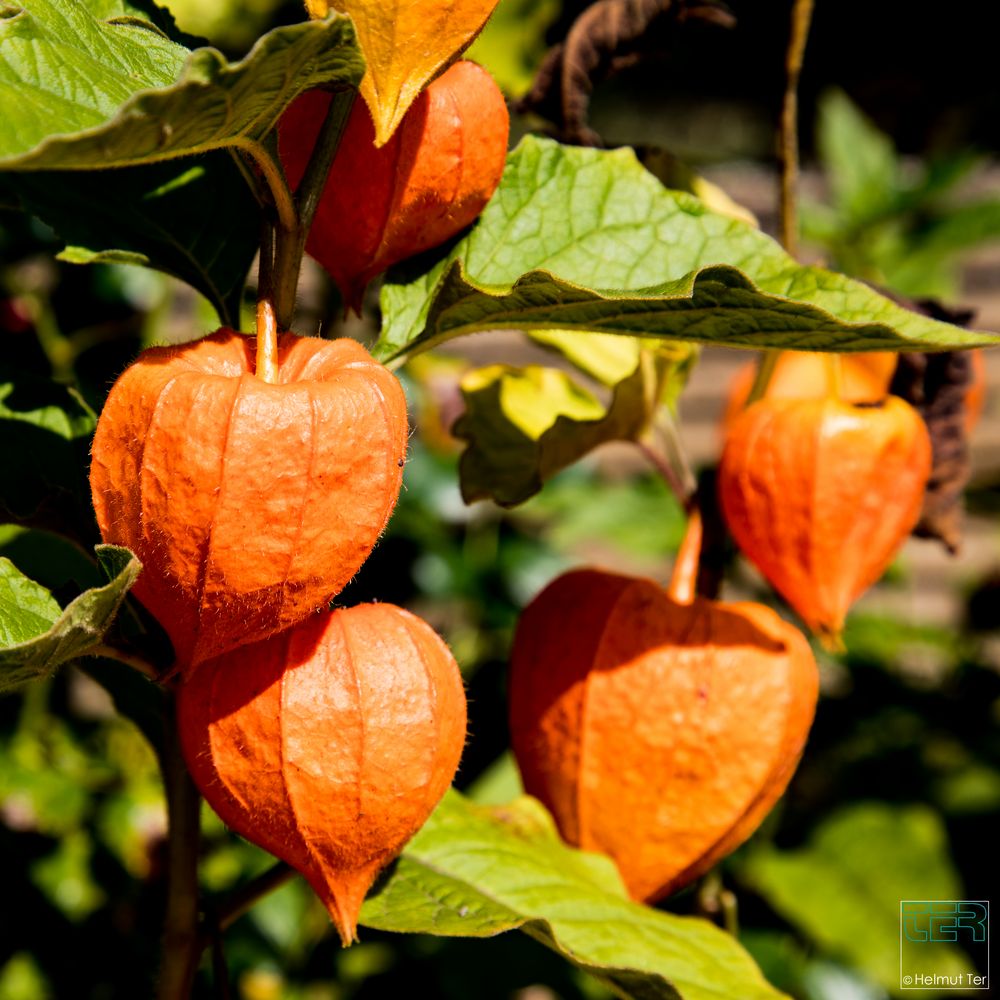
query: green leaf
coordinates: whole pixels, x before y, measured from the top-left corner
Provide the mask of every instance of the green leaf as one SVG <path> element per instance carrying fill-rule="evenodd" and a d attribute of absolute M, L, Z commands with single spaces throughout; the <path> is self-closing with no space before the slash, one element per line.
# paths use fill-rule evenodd
<path fill-rule="evenodd" d="M 61 609 L 48 590 L 23 575 L 9 559 L 0 557 L 0 646 L 7 647 L 22 643 L 45 633 L 56 619 Z"/>
<path fill-rule="evenodd" d="M 85 654 L 99 643 L 117 614 L 125 595 L 137 578 L 142 566 L 128 549 L 100 544 L 96 549 L 99 561 L 110 582 L 103 586 L 89 589 L 77 597 L 62 612 L 51 596 L 46 601 L 44 588 L 31 589 L 31 582 L 19 574 L 7 560 L 0 559 L 8 598 L 26 597 L 28 601 L 27 617 L 21 609 L 11 607 L 8 600 L 0 599 L 0 638 L 11 636 L 14 641 L 4 641 L 0 649 L 0 691 L 8 690 L 50 673 L 61 664 Z"/>
<path fill-rule="evenodd" d="M 608 404 L 602 403 L 565 371 L 533 365 L 522 369 L 498 364 L 470 372 L 459 383 L 466 408 L 452 429 L 453 436 L 468 443 L 459 464 L 461 493 L 466 502 L 489 498 L 506 507 L 517 506 L 538 492 L 546 481 L 600 445 L 613 440 L 638 440 L 645 430 L 659 401 L 674 403 L 697 353 L 690 343 L 673 344 L 601 334 L 574 334 L 556 330 L 531 331 L 531 339 L 561 354 L 581 372 L 612 390 Z"/>
<path fill-rule="evenodd" d="M 549 140 L 526 137 L 509 157 L 503 181 L 475 227 L 426 273 L 413 277 L 413 268 L 426 265 L 426 258 L 398 271 L 382 289 L 383 333 L 374 353 L 385 362 L 461 335 L 494 328 L 561 329 L 713 343 L 746 348 L 770 347 L 837 351 L 942 349 L 994 344 L 995 337 L 971 333 L 905 310 L 861 283 L 819 268 L 798 266 L 774 241 L 743 221 L 713 213 L 694 196 L 667 190 L 639 164 L 629 149 L 610 151 L 565 147 Z"/>
<path fill-rule="evenodd" d="M 188 54 L 184 47 L 173 42 L 149 21 L 100 18 L 85 3 L 63 3 L 58 0 L 26 0 L 18 4 L 4 4 L 0 21 L 0 42 L 5 56 L 0 65 L 0 84 L 6 97 L 0 145 L 5 157 L 25 152 L 50 135 L 94 128 L 103 124 L 122 103 L 142 88 L 168 85 L 176 79 Z"/>
<path fill-rule="evenodd" d="M 357 85 L 364 68 L 347 19 L 305 22 L 274 30 L 261 38 L 243 61 L 230 64 L 219 51 L 204 47 L 191 52 L 168 39 L 159 28 L 133 17 L 104 20 L 94 16 L 84 4 L 51 0 L 25 0 L 19 6 L 6 5 L 7 16 L 0 18 L 0 40 L 5 56 L 0 65 L 0 83 L 5 95 L 5 114 L 0 126 L 0 170 L 74 170 L 136 165 L 223 148 L 259 143 L 275 124 L 285 106 L 302 91 L 322 84 Z"/>
<path fill-rule="evenodd" d="M 184 33 L 178 28 L 172 11 L 160 6 L 153 0 L 87 0 L 87 7 L 93 16 L 102 20 L 116 20 L 121 21 L 134 18 L 151 23 L 170 39 L 190 48 L 197 47 L 203 40 Z"/>
<path fill-rule="evenodd" d="M 817 830 L 809 845 L 800 850 L 783 852 L 765 847 L 749 854 L 744 875 L 775 909 L 831 955 L 847 960 L 890 989 L 899 989 L 900 901 L 907 899 L 957 899 L 962 896 L 959 879 L 950 861 L 945 831 L 937 815 L 923 806 L 899 807 L 873 803 L 850 806 L 831 816 Z M 946 945 L 936 945 L 928 955 L 928 973 L 951 975 L 973 970 L 965 956 Z"/>
<path fill-rule="evenodd" d="M 0 478 L 0 518 L 63 531 L 79 539 L 93 532 L 87 484 L 90 438 L 96 423 L 96 416 L 75 392 L 52 382 L 20 372 L 0 363 L 0 437 L 3 441 L 3 474 Z"/>
<path fill-rule="evenodd" d="M 519 368 L 497 364 L 467 373 L 460 384 L 466 410 L 452 428 L 453 436 L 468 443 L 459 464 L 461 491 L 466 504 L 487 497 L 506 507 L 516 506 L 538 492 L 548 479 L 606 441 L 636 440 L 643 434 L 670 378 L 680 372 L 690 352 L 676 349 L 672 355 L 639 350 L 637 341 L 626 341 L 633 349 L 630 368 L 622 368 L 619 356 L 606 357 L 599 344 L 592 355 L 577 355 L 586 371 L 625 373 L 613 387 L 610 401 L 606 406 L 564 371 L 538 366 Z M 592 337 L 580 337 L 581 345 L 593 343 Z"/>
<path fill-rule="evenodd" d="M 701 919 L 673 915 L 629 901 L 613 863 L 607 858 L 570 849 L 559 840 L 551 819 L 538 802 L 526 797 L 498 807 L 475 805 L 451 790 L 385 879 L 367 899 L 360 920 L 366 926 L 386 930 L 466 937 L 488 937 L 517 927 L 611 987 L 619 996 L 647 1000 L 774 1000 L 781 996 L 766 983 L 749 957 L 731 937 Z"/>
<path fill-rule="evenodd" d="M 238 328 L 241 299 L 246 276 L 258 246 L 261 208 L 229 152 L 217 151 L 194 160 L 182 160 L 144 166 L 86 172 L 46 171 L 6 175 L 4 179 L 26 210 L 49 224 L 68 245 L 59 257 L 74 263 L 119 262 L 153 267 L 180 278 L 202 293 L 217 308 L 222 324 Z"/>

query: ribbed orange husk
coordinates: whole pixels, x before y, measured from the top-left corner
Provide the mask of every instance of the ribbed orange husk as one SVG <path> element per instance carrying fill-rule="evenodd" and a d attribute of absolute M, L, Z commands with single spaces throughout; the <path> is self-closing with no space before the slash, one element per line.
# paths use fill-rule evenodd
<path fill-rule="evenodd" d="M 179 730 L 185 758 L 200 792 L 229 827 L 302 872 L 326 905 L 345 945 L 355 940 L 359 907 L 376 876 L 424 823 L 453 780 L 466 737 L 466 705 L 460 673 L 448 647 L 426 623 L 407 611 L 385 603 L 321 613 L 286 632 L 211 660 L 180 685 L 177 704 Z"/>
<path fill-rule="evenodd" d="M 360 568 L 385 526 L 398 496 L 407 442 L 406 402 L 398 380 L 354 341 L 281 336 L 277 384 L 267 384 L 253 375 L 253 341 L 225 328 L 193 344 L 147 350 L 115 383 L 100 417 L 92 447 L 91 490 L 103 540 L 131 548 L 144 565 L 133 592 L 163 625 L 173 642 L 182 671 L 238 645 L 264 638 L 305 618 L 336 595 Z"/>
<path fill-rule="evenodd" d="M 710 868 L 751 834 L 786 788 L 804 746 L 817 701 L 818 675 L 810 649 L 802 634 L 763 605 L 725 604 L 697 598 L 690 604 L 677 603 L 653 581 L 584 568 L 567 573 L 548 586 L 525 610 L 518 626 L 512 656 L 510 694 L 511 743 L 528 792 L 548 806 L 568 843 L 609 854 L 616 862 L 631 896 L 648 902 L 665 897 Z"/>
<path fill-rule="evenodd" d="M 364 101 L 355 100 L 308 237 L 307 250 L 334 278 L 349 306 L 358 309 L 367 282 L 394 263 L 444 242 L 476 219 L 500 182 L 506 157 L 510 117 L 502 94 L 488 72 L 470 61 L 459 61 L 427 87 L 408 110 L 399 128 L 382 148 L 376 148 L 374 126 Z M 332 98 L 328 92 L 313 90 L 298 97 L 279 121 L 279 152 L 291 185 L 298 187 Z"/>
<path fill-rule="evenodd" d="M 825 396 L 828 390 L 829 380 L 826 355 L 816 352 L 782 351 L 778 356 L 766 393 L 768 398 L 811 398 Z M 891 352 L 863 352 L 840 355 L 843 381 L 842 397 L 849 402 L 877 402 L 885 397 L 895 369 L 896 355 Z M 741 366 L 730 383 L 723 419 L 724 428 L 744 409 L 756 375 L 756 364 L 751 361 Z"/>
<path fill-rule="evenodd" d="M 918 413 L 900 398 L 889 396 L 880 405 L 854 405 L 831 398 L 806 400 L 764 399 L 752 404 L 730 425 L 718 470 L 718 492 L 726 523 L 738 546 L 814 631 L 827 640 L 837 640 L 852 602 L 879 579 L 917 521 L 931 465 L 931 446 L 927 430 Z"/>

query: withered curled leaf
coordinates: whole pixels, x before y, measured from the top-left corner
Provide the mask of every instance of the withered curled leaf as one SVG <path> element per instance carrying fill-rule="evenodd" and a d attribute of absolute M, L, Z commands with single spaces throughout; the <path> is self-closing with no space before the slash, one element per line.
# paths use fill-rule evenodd
<path fill-rule="evenodd" d="M 594 86 L 651 55 L 661 54 L 667 50 L 678 27 L 689 21 L 699 21 L 730 27 L 735 19 L 720 0 L 598 0 L 582 11 L 571 24 L 564 40 L 549 51 L 529 92 L 518 105 L 519 112 L 533 112 L 555 123 L 558 136 L 562 141 L 580 145 L 602 145 L 600 138 L 588 125 L 589 102 Z"/>
<path fill-rule="evenodd" d="M 913 531 L 916 536 L 940 540 L 953 555 L 960 548 L 964 490 L 971 475 L 968 436 L 967 396 L 973 377 L 972 355 L 968 352 L 954 351 L 938 353 L 900 353 L 890 390 L 914 406 L 927 424 L 932 446 L 932 467 L 919 520 Z M 923 300 L 914 307 L 933 318 L 967 326 L 975 313 L 968 310 L 949 310 L 932 300 Z"/>

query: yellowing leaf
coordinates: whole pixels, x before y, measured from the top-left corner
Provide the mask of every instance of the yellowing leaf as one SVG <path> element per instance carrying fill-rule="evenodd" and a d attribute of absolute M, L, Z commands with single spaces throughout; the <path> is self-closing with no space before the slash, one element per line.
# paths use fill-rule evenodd
<path fill-rule="evenodd" d="M 490 16 L 498 0 L 305 0 L 310 17 L 322 18 L 332 9 L 351 16 L 367 68 L 359 89 L 374 119 L 377 146 L 381 146 L 390 138 L 410 105 L 428 83 L 472 42 Z"/>
<path fill-rule="evenodd" d="M 665 366 L 650 354 L 638 353 L 631 371 L 614 386 L 607 406 L 564 371 L 548 367 L 493 365 L 467 373 L 459 383 L 467 410 L 451 429 L 454 436 L 468 444 L 460 459 L 460 486 L 466 503 L 489 497 L 504 507 L 516 506 L 538 492 L 550 477 L 608 440 L 636 440 L 645 428 L 662 390 Z"/>

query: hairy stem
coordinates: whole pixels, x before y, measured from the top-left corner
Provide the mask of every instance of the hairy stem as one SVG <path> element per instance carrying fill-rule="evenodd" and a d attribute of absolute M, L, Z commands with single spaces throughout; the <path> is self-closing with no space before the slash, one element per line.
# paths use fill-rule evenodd
<path fill-rule="evenodd" d="M 167 727 L 162 765 L 168 812 L 167 879 L 167 900 L 156 1000 L 188 1000 L 203 948 L 203 940 L 199 928 L 199 905 L 197 867 L 200 831 L 200 797 L 187 769 L 181 752 L 172 701 L 170 710 L 165 720 Z"/>

